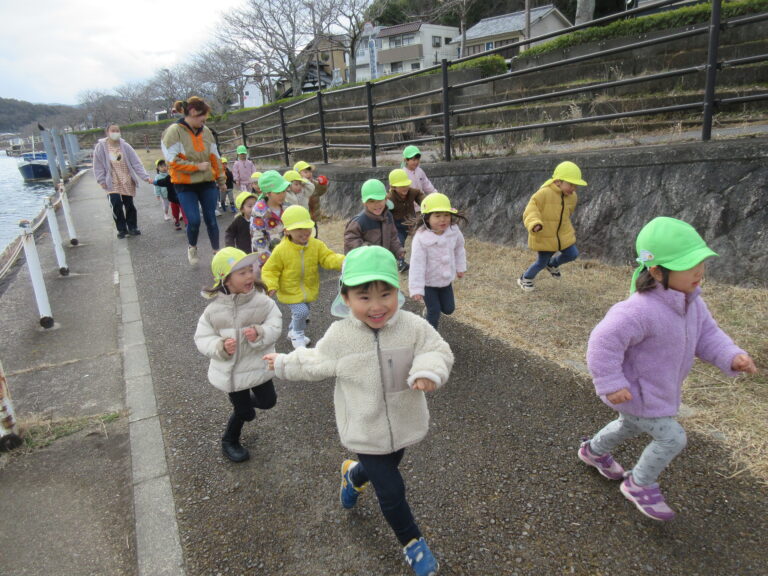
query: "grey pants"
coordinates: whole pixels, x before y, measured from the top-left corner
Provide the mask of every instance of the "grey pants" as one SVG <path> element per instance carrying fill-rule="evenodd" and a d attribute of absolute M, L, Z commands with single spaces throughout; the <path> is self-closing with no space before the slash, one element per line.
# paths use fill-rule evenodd
<path fill-rule="evenodd" d="M 593 453 L 599 456 L 611 451 L 624 441 L 646 433 L 654 439 L 644 450 L 631 472 L 634 480 L 638 485 L 645 486 L 656 482 L 660 474 L 675 457 L 685 448 L 687 441 L 686 433 L 674 417 L 650 418 L 644 418 L 621 413 L 618 419 L 611 422 L 601 430 L 591 439 L 590 448 Z"/>

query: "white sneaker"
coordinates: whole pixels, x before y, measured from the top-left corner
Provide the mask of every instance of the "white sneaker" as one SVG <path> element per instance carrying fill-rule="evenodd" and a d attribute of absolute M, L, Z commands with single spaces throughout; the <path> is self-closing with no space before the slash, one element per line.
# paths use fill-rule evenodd
<path fill-rule="evenodd" d="M 294 349 L 304 348 L 307 346 L 306 339 L 304 338 L 293 338 L 291 341 L 292 344 Z"/>
<path fill-rule="evenodd" d="M 171 218 L 170 214 L 164 213 L 164 221 L 169 221 Z"/>
<path fill-rule="evenodd" d="M 219 209 L 215 209 L 215 216 L 217 217 L 222 215 L 222 213 Z"/>
<path fill-rule="evenodd" d="M 188 249 L 188 259 L 190 264 L 194 265 L 198 264 L 199 260 L 197 247 L 193 246 L 189 246 Z"/>

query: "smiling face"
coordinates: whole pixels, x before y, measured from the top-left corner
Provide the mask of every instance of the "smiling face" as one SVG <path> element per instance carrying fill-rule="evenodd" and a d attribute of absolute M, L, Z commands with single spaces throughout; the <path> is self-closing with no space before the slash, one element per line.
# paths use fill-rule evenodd
<path fill-rule="evenodd" d="M 312 229 L 297 228 L 284 233 L 290 238 L 290 240 L 294 243 L 299 245 L 306 246 L 310 238 L 312 233 Z"/>
<path fill-rule="evenodd" d="M 312 168 L 307 168 L 299 172 L 302 177 L 308 180 L 311 180 L 313 175 Z"/>
<path fill-rule="evenodd" d="M 701 262 L 696 266 L 688 270 L 682 271 L 669 271 L 669 277 L 668 288 L 676 290 L 688 294 L 692 293 L 700 286 L 704 276 L 705 266 L 705 262 Z M 662 282 L 662 271 L 657 267 L 650 267 L 650 274 L 660 283 Z"/>
<path fill-rule="evenodd" d="M 295 180 L 290 182 L 290 190 L 295 194 L 301 193 L 303 189 L 302 184 L 302 182 L 298 180 Z"/>
<path fill-rule="evenodd" d="M 254 288 L 255 276 L 252 266 L 246 266 L 230 273 L 224 282 L 224 284 L 230 293 L 235 294 L 244 294 L 249 292 Z"/>
<path fill-rule="evenodd" d="M 450 227 L 452 218 L 450 213 L 446 212 L 433 212 L 428 215 L 429 228 L 435 233 L 439 235 L 442 234 Z"/>
<path fill-rule="evenodd" d="M 395 186 L 397 187 L 393 187 L 399 197 L 405 199 L 407 195 L 410 188 L 410 186 Z"/>
<path fill-rule="evenodd" d="M 381 215 L 386 207 L 386 200 L 369 200 L 365 202 L 365 206 L 368 211 L 377 216 Z"/>
<path fill-rule="evenodd" d="M 398 289 L 391 285 L 380 281 L 374 281 L 367 285 L 348 288 L 347 294 L 342 294 L 343 299 L 354 317 L 374 329 L 382 328 L 394 315 L 398 309 Z"/>
<path fill-rule="evenodd" d="M 408 169 L 412 171 L 416 169 L 419 165 L 420 161 L 420 155 L 418 155 L 411 158 L 405 159 L 405 164 Z"/>

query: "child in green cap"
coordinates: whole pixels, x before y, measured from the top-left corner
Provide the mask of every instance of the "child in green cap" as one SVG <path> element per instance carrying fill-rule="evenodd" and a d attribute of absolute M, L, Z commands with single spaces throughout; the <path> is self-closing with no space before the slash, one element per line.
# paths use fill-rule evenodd
<path fill-rule="evenodd" d="M 259 255 L 259 264 L 262 268 L 274 249 L 282 238 L 284 228 L 282 217 L 287 190 L 290 185 L 276 170 L 270 170 L 263 173 L 258 180 L 259 187 L 263 196 L 258 200 L 253 208 L 250 223 L 251 227 L 252 251 Z"/>
<path fill-rule="evenodd" d="M 248 159 L 248 150 L 246 146 L 242 145 L 237 147 L 237 159 L 232 168 L 233 178 L 236 186 L 239 191 L 247 191 L 251 189 L 251 176 L 256 170 L 253 162 Z"/>
<path fill-rule="evenodd" d="M 248 255 L 237 248 L 225 247 L 213 257 L 211 268 L 215 283 L 203 293 L 212 300 L 200 317 L 194 337 L 198 350 L 210 359 L 208 378 L 213 386 L 228 394 L 233 410 L 222 438 L 222 453 L 232 462 L 243 462 L 249 458 L 249 451 L 239 443 L 243 424 L 255 418 L 255 407 L 265 411 L 276 404 L 276 394 L 272 379 L 272 370 L 266 370 L 262 357 L 264 353 L 274 352 L 274 345 L 282 330 L 282 316 L 277 306 L 265 293 L 265 286 L 255 279 L 253 266 L 257 258 L 255 254 Z"/>
<path fill-rule="evenodd" d="M 389 207 L 386 188 L 381 181 L 374 179 L 369 179 L 361 186 L 361 197 L 365 209 L 349 220 L 345 228 L 344 237 L 344 248 L 345 254 L 357 247 L 369 245 L 378 245 L 387 249 L 398 259 L 398 269 L 403 272 L 409 268 L 405 258 L 405 249 L 400 243 L 394 219 Z"/>
<path fill-rule="evenodd" d="M 630 297 L 612 307 L 590 335 L 587 353 L 587 362 L 597 393 L 608 406 L 619 412 L 619 417 L 580 445 L 577 457 L 608 479 L 621 481 L 620 491 L 643 515 L 658 521 L 670 521 L 676 514 L 666 503 L 657 483 L 658 476 L 686 445 L 686 433 L 676 418 L 680 405 L 683 382 L 697 357 L 720 368 L 726 375 L 735 376 L 739 372 L 756 373 L 756 367 L 749 355 L 741 349 L 719 328 L 699 294 L 706 259 L 716 255 L 691 225 L 673 218 L 659 217 L 649 222 L 639 233 L 636 243 L 638 266 L 632 278 Z M 644 433 L 653 438 L 633 468 L 627 472 L 610 454 L 620 443 Z"/>
<path fill-rule="evenodd" d="M 523 221 L 528 233 L 528 246 L 538 252 L 538 259 L 516 280 L 522 290 L 531 292 L 534 288 L 534 278 L 545 267 L 555 279 L 561 279 L 560 266 L 577 258 L 578 254 L 575 232 L 570 220 L 577 203 L 577 187 L 588 185 L 582 178 L 581 170 L 575 163 L 568 161 L 558 164 L 552 175 L 530 199 L 524 212 Z"/>
<path fill-rule="evenodd" d="M 403 161 L 401 166 L 406 172 L 407 178 L 411 180 L 411 187 L 419 190 L 426 195 L 437 191 L 436 189 L 420 166 L 421 154 L 419 148 L 413 145 L 408 145 L 403 151 Z"/>
<path fill-rule="evenodd" d="M 381 246 L 364 246 L 348 252 L 343 266 L 339 294 L 332 306 L 332 314 L 344 318 L 332 324 L 315 348 L 301 348 L 289 354 L 267 354 L 264 358 L 279 377 L 291 380 L 317 381 L 336 377 L 334 399 L 337 426 L 342 444 L 349 450 L 357 453 L 359 460 L 345 459 L 341 467 L 340 501 L 343 508 L 352 509 L 369 481 L 373 486 L 383 514 L 404 549 L 405 559 L 418 576 L 436 575 L 438 566 L 417 525 L 405 497 L 405 485 L 398 468 L 406 448 L 420 442 L 428 432 L 429 414 L 424 393 L 441 387 L 448 379 L 454 360 L 450 347 L 424 319 L 400 308 L 404 299 L 399 290 L 399 278 L 395 256 Z"/>

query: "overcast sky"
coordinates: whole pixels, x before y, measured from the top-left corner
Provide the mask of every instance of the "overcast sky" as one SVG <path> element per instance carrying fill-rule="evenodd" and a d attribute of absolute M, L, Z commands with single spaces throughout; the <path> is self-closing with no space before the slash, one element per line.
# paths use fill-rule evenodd
<path fill-rule="evenodd" d="M 90 89 L 109 91 L 126 82 L 147 80 L 160 68 L 173 66 L 211 39 L 224 11 L 245 3 L 241 0 L 0 0 L 0 97 L 24 100 L 35 103 L 77 104 L 77 93 Z"/>

